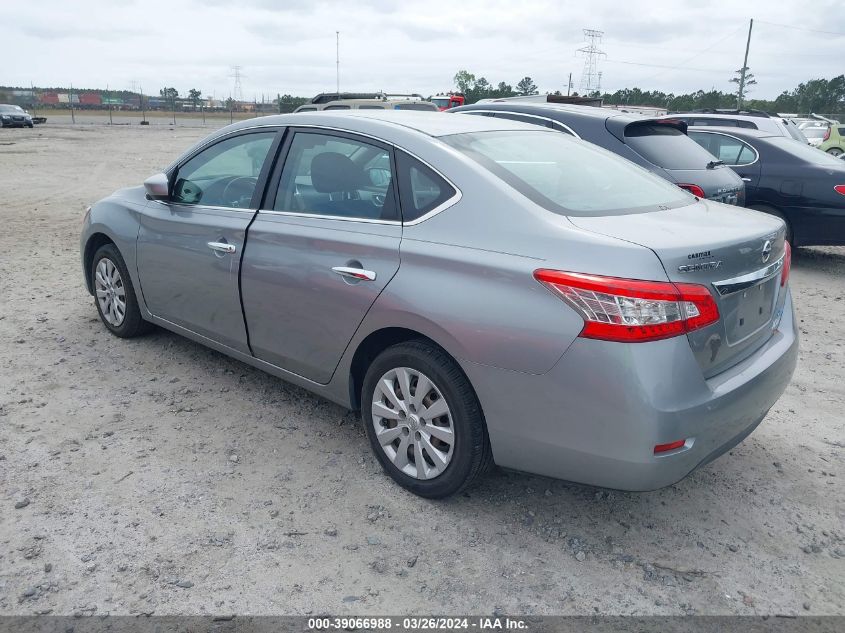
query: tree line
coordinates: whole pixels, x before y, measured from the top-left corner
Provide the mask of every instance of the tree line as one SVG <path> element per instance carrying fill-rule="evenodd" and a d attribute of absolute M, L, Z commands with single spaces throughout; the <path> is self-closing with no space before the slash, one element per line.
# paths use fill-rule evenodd
<path fill-rule="evenodd" d="M 795 89 L 783 91 L 775 100 L 744 98 L 743 107 L 771 112 L 806 114 L 813 112 L 821 114 L 845 115 L 845 74 L 829 79 L 814 79 L 801 83 Z M 708 91 L 702 90 L 684 94 L 667 93 L 657 90 L 644 90 L 637 87 L 602 93 L 595 91 L 586 96 L 602 98 L 606 104 L 663 107 L 671 111 L 683 111 L 705 108 L 736 108 L 738 94 L 714 89 Z M 539 93 L 533 81 L 527 76 L 518 82 L 515 89 L 504 81 L 495 85 L 484 77 L 478 77 L 466 70 L 458 70 L 453 79 L 455 87 L 465 95 L 468 104 L 487 98 L 498 98 Z M 746 77 L 746 92 L 749 85 L 757 84 L 750 72 Z M 561 95 L 560 90 L 545 94 Z M 572 96 L 579 96 L 579 92 L 573 92 Z"/>

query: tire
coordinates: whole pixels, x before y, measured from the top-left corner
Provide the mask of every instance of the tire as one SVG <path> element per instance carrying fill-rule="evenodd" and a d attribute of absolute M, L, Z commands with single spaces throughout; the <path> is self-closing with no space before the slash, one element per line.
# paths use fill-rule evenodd
<path fill-rule="evenodd" d="M 793 233 L 791 225 L 789 221 L 783 213 L 773 207 L 766 205 L 759 204 L 749 206 L 748 208 L 769 214 L 779 218 L 786 224 L 786 233 L 785 237 L 786 241 L 790 243 L 791 246 L 796 246 L 793 242 Z"/>
<path fill-rule="evenodd" d="M 837 157 L 843 153 L 843 150 L 839 148 L 833 147 L 835 148 L 828 149 L 827 152 L 828 153 L 836 157 Z"/>
<path fill-rule="evenodd" d="M 115 244 L 105 244 L 95 252 L 90 270 L 95 306 L 102 322 L 111 333 L 121 338 L 131 338 L 145 333 L 151 330 L 153 326 L 142 318 L 130 275 L 122 257 Z M 112 305 L 116 306 L 113 311 L 108 307 Z M 101 292 L 107 296 L 101 298 Z M 120 310 L 121 297 L 123 306 Z"/>
<path fill-rule="evenodd" d="M 448 497 L 463 490 L 492 465 L 492 454 L 483 414 L 474 390 L 458 365 L 444 350 L 426 341 L 416 340 L 395 345 L 382 352 L 371 364 L 366 373 L 362 389 L 362 417 L 372 449 L 384 470 L 402 487 L 422 497 L 434 499 Z M 399 406 L 386 404 L 391 401 L 381 380 L 389 375 Z M 427 378 L 431 386 L 425 393 L 417 393 L 421 380 Z M 444 406 L 449 413 L 427 419 L 420 414 L 429 411 L 433 414 L 442 411 Z M 402 392 L 402 372 L 408 377 L 408 397 Z M 390 416 L 385 419 L 374 412 L 374 400 L 377 412 Z M 403 445 L 405 458 L 401 458 Z M 391 437 L 396 438 L 383 445 Z M 441 399 L 445 404 L 437 404 Z"/>

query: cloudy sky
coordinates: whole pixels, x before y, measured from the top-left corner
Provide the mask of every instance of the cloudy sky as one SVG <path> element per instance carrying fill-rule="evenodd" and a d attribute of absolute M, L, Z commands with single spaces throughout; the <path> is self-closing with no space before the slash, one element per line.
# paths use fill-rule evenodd
<path fill-rule="evenodd" d="M 581 2 L 448 0 L 219 0 L 42 0 L 13 3 L 0 22 L 0 85 L 67 86 L 126 89 L 141 85 L 148 94 L 170 84 L 183 93 L 194 87 L 222 99 L 233 93 L 232 65 L 243 67 L 242 93 L 246 100 L 279 93 L 306 96 L 335 89 L 335 31 L 340 30 L 341 90 L 435 93 L 450 89 L 455 71 L 465 69 L 494 83 L 504 80 L 512 85 L 529 74 L 542 91 L 564 90 L 570 71 L 577 91 L 584 62 L 575 52 L 584 45 L 583 28 L 603 30 L 602 88 L 610 91 L 635 86 L 679 93 L 700 89 L 731 89 L 728 79 L 742 63 L 749 18 L 755 18 L 749 65 L 759 81 L 751 96 L 772 97 L 808 78 L 828 78 L 845 72 L 845 0 L 827 0 L 799 3 L 776 0 L 645 1 L 587 0 Z"/>

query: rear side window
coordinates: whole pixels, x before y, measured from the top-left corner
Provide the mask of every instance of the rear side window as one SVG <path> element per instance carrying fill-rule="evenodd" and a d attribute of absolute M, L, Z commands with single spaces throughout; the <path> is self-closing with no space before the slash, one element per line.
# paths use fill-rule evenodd
<path fill-rule="evenodd" d="M 382 106 L 378 105 L 360 105 L 358 109 L 364 110 L 367 109 L 377 109 L 381 110 L 386 109 Z"/>
<path fill-rule="evenodd" d="M 838 130 L 838 133 L 841 136 L 845 136 L 845 127 L 840 127 L 836 129 Z"/>
<path fill-rule="evenodd" d="M 458 193 L 454 188 L 434 171 L 416 159 L 401 151 L 397 151 L 396 156 L 399 175 L 399 190 L 403 221 L 411 222 L 429 213 L 449 200 Z"/>
<path fill-rule="evenodd" d="M 625 143 L 644 158 L 653 164 L 668 170 L 702 170 L 713 160 L 712 156 L 676 127 L 667 124 L 646 122 L 629 124 L 624 131 Z"/>
<path fill-rule="evenodd" d="M 331 105 L 325 107 L 324 110 L 349 110 L 351 106 L 347 105 Z"/>
<path fill-rule="evenodd" d="M 757 157 L 756 151 L 749 145 L 734 137 L 720 134 L 692 131 L 688 134 L 696 142 L 727 165 L 735 166 L 753 163 Z"/>

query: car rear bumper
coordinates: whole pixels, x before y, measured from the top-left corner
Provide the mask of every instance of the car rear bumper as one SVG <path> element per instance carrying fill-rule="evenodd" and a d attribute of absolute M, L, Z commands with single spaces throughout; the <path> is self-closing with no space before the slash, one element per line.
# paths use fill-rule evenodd
<path fill-rule="evenodd" d="M 487 423 L 495 461 L 499 466 L 614 489 L 644 491 L 671 485 L 736 445 L 755 429 L 789 383 L 797 361 L 798 341 L 791 298 L 788 294 L 781 323 L 764 346 L 744 361 L 706 381 L 685 337 L 640 344 L 623 344 L 578 338 L 551 371 L 542 375 L 533 375 L 461 362 L 479 396 Z M 686 439 L 685 447 L 656 457 L 654 446 Z"/>

